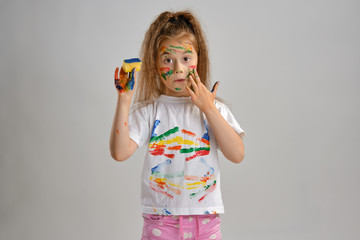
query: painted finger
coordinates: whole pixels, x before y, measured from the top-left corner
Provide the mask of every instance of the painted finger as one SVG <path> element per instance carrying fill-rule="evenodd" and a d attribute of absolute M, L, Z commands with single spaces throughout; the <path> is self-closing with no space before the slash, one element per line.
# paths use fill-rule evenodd
<path fill-rule="evenodd" d="M 195 95 L 196 94 L 198 94 L 199 90 L 199 89 L 192 75 L 190 75 L 189 78 L 191 82 L 192 87 L 193 87 Z"/>
<path fill-rule="evenodd" d="M 199 75 L 196 69 L 194 69 L 194 72 L 195 78 L 198 83 L 201 82 Z"/>
<path fill-rule="evenodd" d="M 198 93 L 200 93 L 201 94 L 204 90 L 205 92 L 205 88 L 207 90 L 205 86 L 201 81 L 199 76 L 197 75 L 195 74 L 197 73 L 194 73 L 191 75 L 195 82 L 198 88 Z"/>
<path fill-rule="evenodd" d="M 119 79 L 119 67 L 117 67 L 115 71 L 114 77 L 115 81 L 117 79 Z"/>
<path fill-rule="evenodd" d="M 119 78 L 119 68 L 117 67 L 115 71 L 114 78 L 114 83 L 116 88 L 121 92 L 123 91 L 123 89 L 121 85 L 121 82 Z"/>
<path fill-rule="evenodd" d="M 220 83 L 219 82 L 220 81 L 215 82 L 215 84 L 214 84 L 212 89 L 211 92 L 214 92 L 216 85 Z"/>
<path fill-rule="evenodd" d="M 120 72 L 120 79 L 127 79 L 127 74 L 124 70 L 122 66 Z"/>
<path fill-rule="evenodd" d="M 136 67 L 135 69 L 134 67 L 131 73 L 131 77 L 127 84 L 127 89 L 132 90 L 133 90 L 135 82 Z"/>
<path fill-rule="evenodd" d="M 218 87 L 220 83 L 218 80 L 217 83 L 216 81 L 211 91 L 214 97 L 216 96 L 216 94 Z"/>
<path fill-rule="evenodd" d="M 188 72 L 187 79 L 190 75 L 190 74 L 194 73 L 196 66 L 194 65 L 192 66 L 190 66 L 189 70 L 188 68 Z"/>
<path fill-rule="evenodd" d="M 134 81 L 133 90 L 135 88 L 137 80 L 138 73 L 139 72 L 135 70 L 133 75 L 134 77 Z"/>

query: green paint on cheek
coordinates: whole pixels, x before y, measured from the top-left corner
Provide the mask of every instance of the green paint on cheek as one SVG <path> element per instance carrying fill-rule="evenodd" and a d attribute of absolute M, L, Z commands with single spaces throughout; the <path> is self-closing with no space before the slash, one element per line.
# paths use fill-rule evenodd
<path fill-rule="evenodd" d="M 167 81 L 165 80 L 173 74 L 173 70 L 171 70 L 165 73 L 162 73 L 161 76 L 165 79 L 163 80 Z"/>
<path fill-rule="evenodd" d="M 175 88 L 176 91 L 180 91 L 182 89 L 180 88 Z"/>
<path fill-rule="evenodd" d="M 191 73 L 195 74 L 195 68 L 191 70 L 190 70 L 187 76 L 187 79 L 189 77 Z"/>
<path fill-rule="evenodd" d="M 164 79 L 166 82 L 166 77 L 165 73 L 162 73 L 161 75 Z"/>

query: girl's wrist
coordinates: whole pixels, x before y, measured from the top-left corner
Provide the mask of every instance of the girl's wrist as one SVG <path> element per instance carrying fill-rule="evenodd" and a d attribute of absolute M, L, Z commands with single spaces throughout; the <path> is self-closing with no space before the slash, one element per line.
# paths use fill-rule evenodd
<path fill-rule="evenodd" d="M 218 111 L 214 104 L 211 105 L 201 111 L 205 114 L 206 115 L 216 112 L 217 111 Z"/>
<path fill-rule="evenodd" d="M 121 106 L 130 108 L 131 103 L 131 99 L 133 98 L 126 96 L 127 97 L 120 95 L 122 94 L 118 94 L 118 105 Z"/>

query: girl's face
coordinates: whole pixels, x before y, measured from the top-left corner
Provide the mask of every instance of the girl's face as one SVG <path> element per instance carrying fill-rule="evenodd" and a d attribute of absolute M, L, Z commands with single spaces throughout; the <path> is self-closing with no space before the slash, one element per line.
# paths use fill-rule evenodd
<path fill-rule="evenodd" d="M 197 53 L 190 40 L 189 37 L 182 37 L 164 40 L 160 45 L 160 48 L 158 54 L 158 60 L 157 65 L 159 74 L 162 81 L 165 86 L 165 95 L 172 96 L 183 97 L 189 95 L 185 87 L 191 85 L 191 83 L 188 77 L 189 77 L 190 72 L 193 72 L 197 65 L 198 58 Z"/>

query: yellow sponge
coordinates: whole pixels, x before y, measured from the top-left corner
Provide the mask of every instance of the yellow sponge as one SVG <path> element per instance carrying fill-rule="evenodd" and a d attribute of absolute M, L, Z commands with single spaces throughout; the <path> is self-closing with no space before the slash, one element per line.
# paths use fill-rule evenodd
<path fill-rule="evenodd" d="M 133 68 L 136 68 L 136 71 L 140 71 L 142 62 L 141 61 L 139 58 L 134 58 L 130 59 L 126 59 L 123 61 L 123 65 L 122 67 L 125 72 L 131 72 Z"/>

